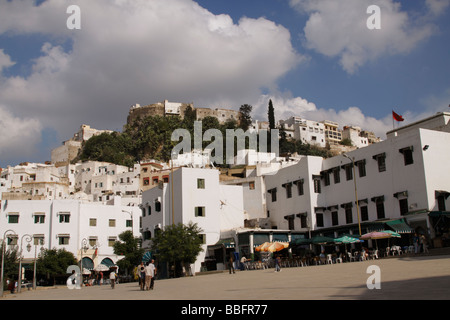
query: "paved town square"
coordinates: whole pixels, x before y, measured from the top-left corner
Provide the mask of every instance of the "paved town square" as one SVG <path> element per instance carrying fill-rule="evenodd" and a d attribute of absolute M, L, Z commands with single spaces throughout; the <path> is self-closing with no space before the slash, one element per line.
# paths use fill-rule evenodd
<path fill-rule="evenodd" d="M 19 294 L 6 293 L 2 301 L 11 300 L 233 300 L 237 301 L 280 300 L 443 300 L 450 299 L 450 255 L 438 255 L 436 256 L 408 256 L 348 263 L 302 267 L 284 268 L 279 272 L 274 272 L 274 269 L 239 271 L 232 275 L 226 272 L 182 278 L 157 280 L 153 291 L 141 291 L 136 282 L 119 284 L 113 289 L 108 285 L 81 288 L 71 290 L 64 286 L 33 291 L 24 291 Z M 380 274 L 380 289 L 368 289 L 367 281 L 373 274 L 369 267 L 378 265 Z"/>

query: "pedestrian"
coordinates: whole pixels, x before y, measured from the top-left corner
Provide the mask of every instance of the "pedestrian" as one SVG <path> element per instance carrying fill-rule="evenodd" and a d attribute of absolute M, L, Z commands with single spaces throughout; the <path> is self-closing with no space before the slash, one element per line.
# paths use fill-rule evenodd
<path fill-rule="evenodd" d="M 421 237 L 420 237 L 423 249 L 423 253 L 429 253 L 427 244 L 427 240 L 425 236 L 425 235 L 422 234 Z"/>
<path fill-rule="evenodd" d="M 148 262 L 146 268 L 145 266 L 146 282 L 146 290 L 153 290 L 154 284 L 154 280 L 156 273 L 156 268 L 154 264 L 154 260 L 152 258 L 152 260 Z"/>
<path fill-rule="evenodd" d="M 140 289 L 143 290 L 144 290 L 145 284 L 145 267 L 143 262 L 141 262 L 140 266 L 138 268 L 139 279 Z"/>
<path fill-rule="evenodd" d="M 114 270 L 111 270 L 109 277 L 111 284 L 111 288 L 114 289 L 115 287 L 116 274 Z"/>
<path fill-rule="evenodd" d="M 152 276 L 152 268 L 150 266 L 150 261 L 146 263 L 145 270 L 145 290 L 149 290 L 150 289 L 150 285 Z"/>
<path fill-rule="evenodd" d="M 230 254 L 229 263 L 229 274 L 235 273 L 234 264 L 233 254 Z"/>
<path fill-rule="evenodd" d="M 101 270 L 99 273 L 100 280 L 99 278 L 99 285 L 101 286 L 103 282 L 103 273 Z"/>
<path fill-rule="evenodd" d="M 416 255 L 419 251 L 419 238 L 417 233 L 415 233 L 413 237 L 413 244 L 415 249 L 415 253 Z"/>
<path fill-rule="evenodd" d="M 281 271 L 281 267 L 280 264 L 281 260 L 279 256 L 278 255 L 275 259 L 275 272 L 279 272 Z"/>

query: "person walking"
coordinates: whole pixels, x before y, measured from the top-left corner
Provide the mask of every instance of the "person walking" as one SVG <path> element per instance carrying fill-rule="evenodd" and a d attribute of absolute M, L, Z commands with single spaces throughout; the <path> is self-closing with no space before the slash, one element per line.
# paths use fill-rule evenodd
<path fill-rule="evenodd" d="M 235 273 L 234 264 L 233 254 L 230 254 L 229 263 L 229 274 Z"/>
<path fill-rule="evenodd" d="M 427 244 L 427 240 L 425 236 L 425 235 L 422 234 L 420 238 L 422 245 L 423 249 L 423 253 L 429 253 Z"/>
<path fill-rule="evenodd" d="M 111 288 L 114 289 L 115 287 L 116 275 L 115 270 L 111 270 L 109 277 L 111 285 Z"/>
<path fill-rule="evenodd" d="M 145 269 L 145 290 L 150 290 L 150 286 L 153 273 L 153 269 L 150 265 L 151 263 L 149 262 L 151 261 L 147 262 Z"/>
<path fill-rule="evenodd" d="M 280 264 L 281 260 L 279 256 L 278 255 L 275 259 L 275 272 L 280 272 L 281 270 Z"/>
<path fill-rule="evenodd" d="M 145 286 L 145 267 L 143 262 L 141 262 L 140 266 L 138 268 L 139 281 L 140 289 L 143 290 L 144 290 Z"/>
<path fill-rule="evenodd" d="M 147 263 L 147 265 L 145 269 L 146 275 L 146 290 L 153 290 L 154 286 L 154 281 L 156 274 L 156 268 L 154 264 L 154 259 L 151 260 L 151 261 Z"/>
<path fill-rule="evenodd" d="M 415 250 L 415 254 L 419 253 L 419 238 L 417 233 L 415 233 L 413 237 L 413 243 Z"/>

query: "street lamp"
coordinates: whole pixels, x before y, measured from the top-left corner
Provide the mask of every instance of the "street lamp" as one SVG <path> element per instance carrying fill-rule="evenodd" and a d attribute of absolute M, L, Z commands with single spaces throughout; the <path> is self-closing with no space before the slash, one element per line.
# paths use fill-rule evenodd
<path fill-rule="evenodd" d="M 357 213 L 358 223 L 359 231 L 359 235 L 362 235 L 361 230 L 360 216 L 358 199 L 357 192 L 356 178 L 355 167 L 354 158 L 350 158 L 347 154 L 343 154 L 344 157 L 349 159 L 350 161 L 351 159 L 353 170 L 353 175 L 355 194 L 356 201 Z"/>
<path fill-rule="evenodd" d="M 18 285 L 17 292 L 19 293 L 21 292 L 22 276 L 22 257 L 23 249 L 22 251 L 23 240 L 26 236 L 26 240 L 29 244 L 27 245 L 27 249 L 28 253 L 31 249 L 31 247 L 30 243 L 32 240 L 32 236 L 28 234 L 26 234 L 21 237 L 19 256 L 19 264 L 18 283 L 17 281 Z"/>
<path fill-rule="evenodd" d="M 44 239 L 42 238 L 38 238 L 38 242 L 37 244 L 35 240 L 35 248 L 34 263 L 33 280 L 33 289 L 36 290 L 36 270 L 37 252 L 37 246 L 40 245 L 42 246 L 44 243 Z M 41 246 L 41 250 L 43 249 Z"/>
<path fill-rule="evenodd" d="M 3 277 L 4 275 L 4 259 L 6 248 L 5 242 L 6 238 L 6 234 L 10 232 L 14 235 L 16 235 L 16 233 L 12 230 L 6 230 L 3 237 L 2 242 L 2 258 L 1 267 L 0 286 L 0 297 L 4 296 L 3 295 L 4 279 Z"/>
<path fill-rule="evenodd" d="M 88 248 L 88 240 L 85 238 L 83 238 L 81 242 L 80 255 L 80 270 L 81 276 L 80 274 L 80 279 L 82 278 L 83 270 L 83 265 L 82 261 L 83 257 L 82 258 L 83 253 L 83 249 L 86 252 Z M 82 281 L 80 284 L 80 288 L 82 285 Z"/>
<path fill-rule="evenodd" d="M 131 219 L 131 226 L 133 237 L 134 235 L 134 230 L 133 225 L 134 225 L 133 221 L 134 223 L 133 218 L 133 214 L 131 210 L 131 212 L 124 210 L 121 211 L 127 213 L 130 215 Z"/>

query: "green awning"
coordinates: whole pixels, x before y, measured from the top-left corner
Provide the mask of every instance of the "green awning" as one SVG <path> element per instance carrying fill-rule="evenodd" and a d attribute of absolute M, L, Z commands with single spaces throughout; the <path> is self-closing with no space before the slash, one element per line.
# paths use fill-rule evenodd
<path fill-rule="evenodd" d="M 83 257 L 82 260 L 82 267 L 87 269 L 90 270 L 94 269 L 94 263 L 92 259 L 88 257 Z"/>
<path fill-rule="evenodd" d="M 386 225 L 394 230 L 395 232 L 400 233 L 413 233 L 416 231 L 408 225 L 404 219 L 396 219 L 398 220 L 385 221 Z"/>
<path fill-rule="evenodd" d="M 226 248 L 234 248 L 235 246 L 235 242 L 233 238 L 227 238 L 225 239 L 221 239 L 216 243 L 208 247 L 222 247 L 224 246 Z"/>
<path fill-rule="evenodd" d="M 450 217 L 450 211 L 431 211 L 429 214 L 430 217 L 439 217 L 443 216 Z"/>
<path fill-rule="evenodd" d="M 103 264 L 109 267 L 111 267 L 115 265 L 113 261 L 109 258 L 104 258 L 101 262 L 101 264 Z"/>

